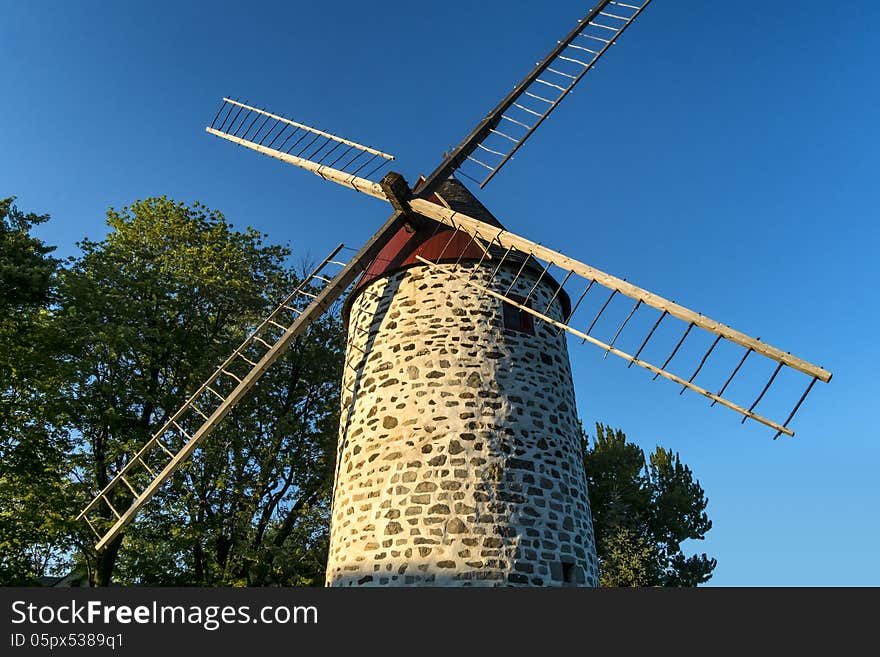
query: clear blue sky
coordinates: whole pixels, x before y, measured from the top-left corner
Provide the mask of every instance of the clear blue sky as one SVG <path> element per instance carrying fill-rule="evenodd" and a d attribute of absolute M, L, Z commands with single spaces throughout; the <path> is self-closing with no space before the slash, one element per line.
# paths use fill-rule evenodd
<path fill-rule="evenodd" d="M 678 450 L 707 490 L 714 528 L 699 549 L 718 557 L 715 585 L 880 585 L 877 398 L 878 166 L 878 2 L 777 2 L 752 12 L 732 3 L 655 1 L 618 45 L 479 197 L 511 229 L 677 301 L 834 371 L 832 383 L 817 386 L 794 422 L 796 438 L 771 441 L 772 432 L 704 401 L 586 346 L 571 345 L 580 413 L 589 427 L 598 420 L 621 428 L 648 451 L 658 443 Z M 0 196 L 17 195 L 20 208 L 54 216 L 40 234 L 64 255 L 76 254 L 76 240 L 103 236 L 105 209 L 160 194 L 221 209 L 236 226 L 254 225 L 301 255 L 321 256 L 339 241 L 357 247 L 388 214 L 385 205 L 205 134 L 223 94 L 234 96 L 396 154 L 399 169 L 410 181 L 434 168 L 443 150 L 456 143 L 587 10 L 592 2 L 338 2 L 326 3 L 49 2 L 1 0 L 0 5 Z"/>

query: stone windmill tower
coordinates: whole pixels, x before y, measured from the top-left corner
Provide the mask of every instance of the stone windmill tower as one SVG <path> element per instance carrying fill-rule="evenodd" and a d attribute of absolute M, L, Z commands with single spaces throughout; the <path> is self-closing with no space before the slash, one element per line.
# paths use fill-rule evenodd
<path fill-rule="evenodd" d="M 381 252 L 347 300 L 349 356 L 355 363 L 345 371 L 327 584 L 337 586 L 356 585 L 597 584 L 597 568 L 572 381 L 565 336 L 545 322 L 417 260 L 418 256 L 447 264 L 471 280 L 489 284 L 493 278 L 511 287 L 510 296 L 548 310 L 549 315 L 561 321 L 570 311 L 569 295 L 532 260 L 511 257 L 497 273 L 494 262 L 466 234 L 427 227 L 418 231 L 403 227 Z M 501 229 L 500 223 L 453 177 L 441 183 L 431 200 Z"/>
<path fill-rule="evenodd" d="M 486 185 L 650 3 L 599 2 L 430 174 L 411 189 L 398 173 L 378 177 L 391 155 L 226 97 L 207 132 L 312 172 L 323 178 L 392 204 L 394 213 L 347 263 L 337 260 L 341 244 L 274 310 L 185 402 L 80 513 L 105 548 L 300 334 L 344 295 L 347 344 L 327 580 L 330 586 L 535 586 L 596 585 L 598 578 L 590 511 L 580 451 L 580 437 L 566 340 L 576 338 L 640 367 L 742 415 L 791 437 L 789 423 L 817 381 L 829 382 L 831 373 L 687 308 L 506 230 L 453 173 Z M 756 411 L 756 406 L 780 403 L 780 391 L 801 393 L 781 424 Z M 806 389 L 793 387 L 806 376 Z"/>

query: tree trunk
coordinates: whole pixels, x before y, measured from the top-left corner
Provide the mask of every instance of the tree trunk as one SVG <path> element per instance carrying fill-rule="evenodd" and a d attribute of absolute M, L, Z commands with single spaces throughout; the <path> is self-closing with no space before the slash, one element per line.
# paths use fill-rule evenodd
<path fill-rule="evenodd" d="M 124 535 L 120 534 L 107 544 L 106 548 L 97 555 L 95 568 L 90 572 L 90 586 L 97 587 L 105 587 L 110 585 L 113 571 L 118 554 Z"/>

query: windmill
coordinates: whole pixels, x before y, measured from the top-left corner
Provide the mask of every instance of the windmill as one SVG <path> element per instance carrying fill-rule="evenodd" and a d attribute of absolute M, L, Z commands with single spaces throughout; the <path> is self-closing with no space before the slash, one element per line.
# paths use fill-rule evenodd
<path fill-rule="evenodd" d="M 393 156 L 232 98 L 224 98 L 207 132 L 393 205 L 392 216 L 345 262 L 341 244 L 309 274 L 156 432 L 79 514 L 96 534 L 99 551 L 120 534 L 137 513 L 300 334 L 342 297 L 347 336 L 327 583 L 334 586 L 421 585 L 596 585 L 598 576 L 588 497 L 582 463 L 567 341 L 589 343 L 680 387 L 770 428 L 775 435 L 794 436 L 789 424 L 817 381 L 829 382 L 832 373 L 631 283 L 510 232 L 459 180 L 459 175 L 484 188 L 650 3 L 600 1 L 429 174 L 411 188 L 400 174 L 387 171 Z M 762 410 L 773 385 L 793 395 L 776 420 Z M 770 375 L 757 383 L 749 368 Z"/>

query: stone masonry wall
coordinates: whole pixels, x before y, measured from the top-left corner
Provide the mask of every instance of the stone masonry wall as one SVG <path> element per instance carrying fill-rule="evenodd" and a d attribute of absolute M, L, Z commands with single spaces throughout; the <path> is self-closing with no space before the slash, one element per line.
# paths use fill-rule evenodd
<path fill-rule="evenodd" d="M 598 573 L 565 335 L 535 318 L 535 336 L 503 328 L 502 302 L 442 273 L 417 265 L 369 283 L 352 305 L 349 322 L 348 366 L 345 370 L 327 578 L 328 586 L 597 586 Z M 443 265 L 488 285 L 490 266 Z M 531 306 L 543 311 L 555 290 L 543 282 L 530 295 Z M 510 293 L 526 297 L 536 281 L 527 269 Z M 517 272 L 501 270 L 494 279 L 505 290 Z M 559 320 L 560 304 L 555 300 L 547 314 Z"/>

